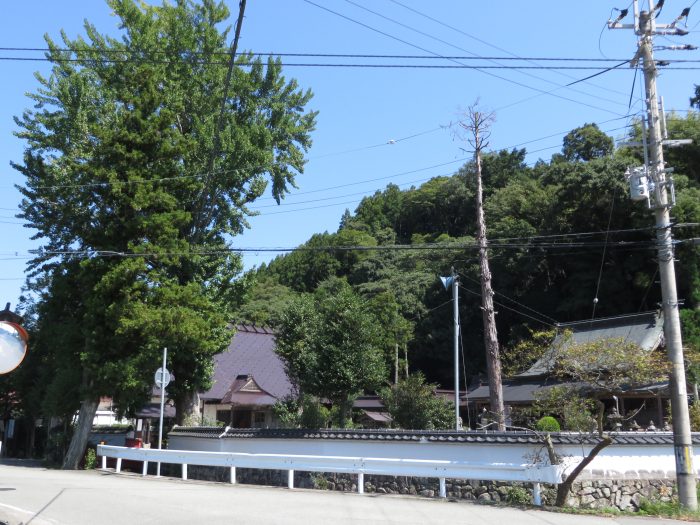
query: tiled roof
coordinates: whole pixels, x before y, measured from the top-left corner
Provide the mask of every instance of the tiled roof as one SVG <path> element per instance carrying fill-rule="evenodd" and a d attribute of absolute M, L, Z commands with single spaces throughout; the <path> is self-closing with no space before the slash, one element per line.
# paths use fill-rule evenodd
<path fill-rule="evenodd" d="M 142 418 L 151 419 L 160 417 L 160 403 L 146 403 L 143 407 L 136 411 L 136 418 Z M 175 407 L 165 404 L 164 407 L 164 418 L 175 418 L 176 414 Z"/>
<path fill-rule="evenodd" d="M 236 378 L 228 391 L 221 400 L 221 404 L 229 404 L 241 406 L 253 406 L 257 407 L 264 406 L 271 406 L 275 404 L 277 399 L 259 387 L 252 375 L 241 375 Z"/>
<path fill-rule="evenodd" d="M 537 379 L 529 381 L 525 380 L 519 381 L 504 380 L 502 385 L 503 399 L 505 404 L 531 403 L 534 399 L 535 392 L 549 388 L 559 383 L 555 381 L 547 382 L 547 379 Z M 482 385 L 469 392 L 467 396 L 468 401 L 474 402 L 488 400 L 490 399 L 489 384 Z"/>
<path fill-rule="evenodd" d="M 534 401 L 538 392 L 542 392 L 555 386 L 563 385 L 588 395 L 599 390 L 595 386 L 579 382 L 563 382 L 555 379 L 538 377 L 533 378 L 517 376 L 516 379 L 503 381 L 502 388 L 503 400 L 505 404 L 529 404 Z M 665 392 L 668 387 L 668 380 L 645 385 L 623 388 L 626 394 L 638 395 L 645 397 Z M 490 399 L 489 385 L 481 385 L 468 393 L 467 398 L 469 403 L 484 402 Z"/>
<path fill-rule="evenodd" d="M 270 329 L 250 326 L 239 326 L 226 352 L 214 356 L 214 371 L 212 388 L 199 396 L 201 399 L 211 401 L 221 400 L 229 390 L 234 380 L 240 375 L 251 375 L 260 388 L 275 398 L 280 399 L 292 393 L 292 386 L 285 372 L 283 363 L 275 351 L 275 341 L 274 334 Z"/>
<path fill-rule="evenodd" d="M 369 395 L 365 396 L 360 396 L 355 399 L 353 403 L 353 408 L 364 409 L 384 409 L 384 404 L 379 396 L 373 395 Z"/>
<path fill-rule="evenodd" d="M 654 350 L 661 344 L 663 336 L 663 316 L 660 312 L 652 311 L 635 314 L 558 324 L 556 329 L 559 333 L 549 350 L 531 368 L 517 376 L 523 378 L 538 377 L 549 374 L 554 358 L 554 349 L 559 345 L 565 331 L 571 332 L 571 339 L 564 343 L 565 346 L 586 343 L 602 339 L 616 339 L 621 338 L 629 342 L 635 343 L 645 350 Z"/>
<path fill-rule="evenodd" d="M 541 444 L 542 440 L 535 432 L 457 431 L 417 431 L 388 429 L 356 430 L 341 430 L 333 429 L 323 430 L 291 429 L 242 429 L 215 427 L 176 427 L 169 432 L 170 436 L 187 436 L 207 438 L 240 439 L 298 439 L 336 440 L 404 441 L 429 442 L 480 443 L 503 444 Z M 673 444 L 673 434 L 669 432 L 618 432 L 610 434 L 616 445 Z M 550 433 L 552 441 L 555 445 L 576 445 L 584 443 L 598 443 L 598 436 L 591 434 L 569 433 Z M 692 438 L 693 444 L 700 444 L 700 433 L 693 433 Z"/>

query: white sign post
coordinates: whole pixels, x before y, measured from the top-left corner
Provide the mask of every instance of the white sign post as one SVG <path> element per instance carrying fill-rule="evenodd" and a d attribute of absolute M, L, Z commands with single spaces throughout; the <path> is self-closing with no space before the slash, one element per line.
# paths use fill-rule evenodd
<path fill-rule="evenodd" d="M 163 426 L 164 412 L 165 390 L 171 379 L 170 374 L 166 367 L 167 353 L 167 346 L 163 352 L 163 362 L 162 367 L 157 370 L 155 374 L 155 383 L 161 390 L 160 416 L 158 448 L 162 450 L 162 442 Z M 160 461 L 157 464 L 157 471 L 156 475 L 160 477 Z"/>

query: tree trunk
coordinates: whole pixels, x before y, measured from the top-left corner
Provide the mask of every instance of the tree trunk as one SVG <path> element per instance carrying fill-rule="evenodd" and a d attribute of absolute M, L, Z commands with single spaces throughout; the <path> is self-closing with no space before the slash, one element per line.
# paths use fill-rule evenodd
<path fill-rule="evenodd" d="M 197 426 L 201 423 L 200 400 L 198 392 L 188 392 L 181 395 L 175 400 L 176 406 L 176 425 L 182 425 Z"/>
<path fill-rule="evenodd" d="M 404 357 L 405 375 L 405 379 L 408 379 L 409 375 L 409 369 L 408 350 L 407 345 L 408 344 L 404 343 Z"/>
<path fill-rule="evenodd" d="M 481 148 L 482 140 L 480 136 L 481 119 L 478 113 L 473 113 L 473 129 L 475 145 L 476 178 L 477 184 L 476 198 L 477 218 L 477 238 L 479 246 L 479 256 L 481 276 L 482 308 L 484 331 L 484 341 L 486 349 L 487 369 L 489 384 L 490 410 L 497 420 L 498 430 L 505 431 L 505 416 L 502 386 L 500 353 L 495 320 L 495 313 L 493 303 L 493 292 L 491 284 L 491 276 L 488 258 L 486 228 L 483 206 L 483 196 L 481 166 Z"/>
<path fill-rule="evenodd" d="M 71 441 L 62 466 L 63 470 L 73 470 L 77 469 L 86 449 L 89 435 L 99 403 L 99 397 L 88 399 L 82 401 L 77 421 Z"/>
<path fill-rule="evenodd" d="M 394 384 L 395 386 L 398 382 L 399 374 L 399 347 L 398 343 L 395 343 L 394 369 Z"/>
<path fill-rule="evenodd" d="M 36 431 L 36 422 L 34 416 L 30 416 L 26 418 L 27 428 L 27 450 L 26 457 L 31 458 L 35 457 Z"/>
<path fill-rule="evenodd" d="M 593 459 L 597 456 L 599 452 L 611 444 L 613 439 L 606 435 L 577 466 L 565 480 L 557 486 L 557 495 L 555 505 L 559 507 L 565 506 L 569 492 L 574 482 L 586 466 L 591 463 Z"/>
<path fill-rule="evenodd" d="M 335 401 L 333 405 L 338 407 L 338 423 L 340 428 L 350 428 L 352 420 L 351 416 L 352 412 L 353 400 L 346 398 Z"/>

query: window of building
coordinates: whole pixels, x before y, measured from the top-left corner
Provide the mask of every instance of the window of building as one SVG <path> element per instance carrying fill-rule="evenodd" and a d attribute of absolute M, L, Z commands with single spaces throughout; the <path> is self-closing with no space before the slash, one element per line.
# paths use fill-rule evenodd
<path fill-rule="evenodd" d="M 266 414 L 263 412 L 256 412 L 254 415 L 254 427 L 264 427 L 266 424 Z"/>
<path fill-rule="evenodd" d="M 231 411 L 228 409 L 224 410 L 217 410 L 216 413 L 216 420 L 223 423 L 227 425 L 229 425 L 231 421 Z"/>

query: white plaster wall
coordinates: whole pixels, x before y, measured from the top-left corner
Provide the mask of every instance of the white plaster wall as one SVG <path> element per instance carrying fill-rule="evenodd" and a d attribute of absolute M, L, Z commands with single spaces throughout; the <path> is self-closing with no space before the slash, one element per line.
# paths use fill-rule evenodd
<path fill-rule="evenodd" d="M 199 450 L 256 454 L 275 454 L 400 459 L 418 459 L 455 461 L 479 464 L 528 464 L 539 460 L 548 464 L 546 451 L 542 445 L 481 443 L 460 443 L 401 441 L 318 439 L 232 438 L 217 439 L 176 436 L 169 437 L 169 448 L 175 450 Z M 673 445 L 625 445 L 613 444 L 603 450 L 582 474 L 580 479 L 672 479 L 676 477 Z M 570 470 L 591 450 L 592 445 L 574 446 L 555 446 Z M 695 467 L 700 473 L 700 447 L 695 447 Z"/>

